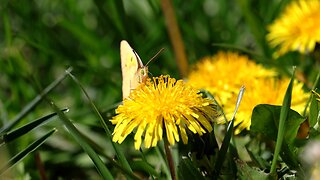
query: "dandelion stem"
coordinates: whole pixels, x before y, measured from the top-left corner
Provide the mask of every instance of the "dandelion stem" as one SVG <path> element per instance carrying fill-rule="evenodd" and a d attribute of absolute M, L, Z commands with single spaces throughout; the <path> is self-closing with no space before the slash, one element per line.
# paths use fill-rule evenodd
<path fill-rule="evenodd" d="M 40 178 L 42 180 L 47 180 L 45 169 L 44 165 L 41 159 L 40 154 L 39 152 L 36 152 L 34 156 L 36 164 L 36 166 L 39 172 Z"/>
<path fill-rule="evenodd" d="M 168 141 L 167 138 L 164 138 L 164 146 L 166 154 L 167 160 L 168 162 L 171 175 L 171 179 L 174 180 L 176 179 L 175 172 L 174 164 L 172 155 L 171 150 L 169 146 L 170 146 Z"/>

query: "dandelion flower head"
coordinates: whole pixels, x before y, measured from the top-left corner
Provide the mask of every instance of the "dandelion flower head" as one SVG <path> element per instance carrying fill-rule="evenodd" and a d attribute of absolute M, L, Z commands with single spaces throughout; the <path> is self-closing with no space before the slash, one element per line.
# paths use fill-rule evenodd
<path fill-rule="evenodd" d="M 278 79 L 276 71 L 272 69 L 267 69 L 260 65 L 255 63 L 245 56 L 232 52 L 219 52 L 216 56 L 205 58 L 197 64 L 195 69 L 189 74 L 189 83 L 199 89 L 205 89 L 212 93 L 219 103 L 222 106 L 228 120 L 231 118 L 235 107 L 238 92 L 241 86 L 244 85 L 246 89 L 236 116 L 235 123 L 236 128 L 235 135 L 245 129 L 250 130 L 252 112 L 255 106 L 259 104 L 266 104 L 281 105 L 289 80 L 288 78 Z M 299 112 L 303 111 L 305 99 L 309 96 L 304 92 L 302 83 L 295 83 L 293 90 L 292 108 Z M 222 118 L 218 119 L 220 123 L 225 122 Z"/>
<path fill-rule="evenodd" d="M 289 83 L 290 79 L 283 77 L 282 79 L 274 78 L 270 78 L 260 79 L 252 82 L 252 84 L 246 87 L 246 91 L 243 97 L 239 108 L 236 116 L 235 125 L 236 127 L 235 134 L 239 134 L 242 130 L 247 129 L 245 130 L 250 130 L 252 112 L 255 106 L 259 104 L 264 104 L 281 105 Z M 309 96 L 303 89 L 303 84 L 295 80 L 292 93 L 291 109 L 292 109 L 300 113 L 302 113 L 304 109 L 306 100 Z M 236 102 L 236 95 L 225 105 L 225 112 L 227 117 L 231 117 L 234 109 L 234 105 Z"/>
<path fill-rule="evenodd" d="M 212 100 L 204 98 L 198 92 L 198 90 L 186 84 L 181 80 L 177 80 L 168 76 L 161 76 L 148 79 L 145 84 L 142 84 L 130 93 L 129 97 L 123 101 L 123 105 L 120 105 L 116 110 L 117 115 L 110 121 L 116 125 L 113 134 L 113 141 L 115 142 L 122 143 L 129 134 L 135 130 L 134 141 L 135 139 L 135 149 L 139 149 L 142 142 L 142 136 L 144 136 L 144 146 L 147 148 L 153 147 L 157 145 L 158 141 L 162 140 L 163 135 L 165 134 L 168 141 L 172 145 L 179 141 L 180 137 L 185 145 L 188 141 L 187 130 L 200 135 L 212 131 L 211 121 L 214 121 L 217 116 L 216 106 L 214 105 Z"/>
<path fill-rule="evenodd" d="M 257 64 L 251 60 L 245 55 L 241 55 L 235 52 L 227 51 L 228 52 L 220 51 L 215 55 L 211 57 L 206 57 L 201 60 L 196 64 L 194 68 L 190 73 L 188 77 L 188 82 L 193 86 L 200 89 L 205 89 L 215 96 L 219 103 L 223 105 L 234 95 L 232 94 L 237 94 L 241 86 L 249 84 L 256 79 L 267 77 L 272 77 L 276 75 L 275 71 L 267 69 L 262 66 Z"/>
<path fill-rule="evenodd" d="M 276 19 L 274 23 L 269 26 L 269 34 L 266 36 L 272 47 L 279 47 L 279 50 L 275 54 L 276 57 L 284 54 L 290 51 L 298 51 L 302 53 L 312 52 L 314 50 L 316 43 L 320 43 L 320 0 L 297 0 L 292 2 L 285 8 L 283 12 L 278 19 Z"/>

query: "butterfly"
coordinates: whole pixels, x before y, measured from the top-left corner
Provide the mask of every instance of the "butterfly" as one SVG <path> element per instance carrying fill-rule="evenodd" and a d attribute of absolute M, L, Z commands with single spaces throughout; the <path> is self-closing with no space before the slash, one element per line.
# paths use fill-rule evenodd
<path fill-rule="evenodd" d="M 148 77 L 148 67 L 143 65 L 143 64 L 139 56 L 135 51 L 136 50 L 132 49 L 128 42 L 124 40 L 122 40 L 120 44 L 121 67 L 122 73 L 122 90 L 123 100 L 129 96 L 130 92 L 134 89 L 140 84 L 144 82 L 145 82 Z"/>

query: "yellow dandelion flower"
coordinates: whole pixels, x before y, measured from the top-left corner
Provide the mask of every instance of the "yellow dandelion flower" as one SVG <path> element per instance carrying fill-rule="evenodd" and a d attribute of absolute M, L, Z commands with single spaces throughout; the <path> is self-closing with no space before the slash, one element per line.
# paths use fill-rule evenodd
<path fill-rule="evenodd" d="M 216 97 L 220 104 L 224 104 L 232 97 L 234 93 L 238 93 L 239 90 L 242 85 L 250 84 L 252 80 L 257 78 L 272 77 L 276 75 L 276 71 L 266 69 L 262 66 L 257 64 L 250 60 L 247 56 L 239 54 L 235 52 L 226 52 L 220 51 L 214 56 L 210 57 L 206 57 L 199 61 L 189 75 L 188 78 L 189 83 L 195 87 L 201 89 L 206 89 Z"/>
<path fill-rule="evenodd" d="M 282 105 L 284 95 L 285 95 L 287 87 L 289 83 L 290 79 L 288 78 L 279 79 L 273 78 L 268 78 L 264 79 L 259 79 L 254 81 L 246 87 L 246 92 L 242 99 L 241 104 L 238 111 L 234 125 L 238 127 L 236 129 L 234 134 L 238 134 L 245 129 L 250 130 L 252 112 L 255 106 L 259 104 L 263 104 Z M 303 84 L 295 80 L 292 93 L 291 109 L 292 109 L 300 113 L 302 113 L 304 109 L 306 100 L 310 96 L 304 92 L 303 88 Z M 236 102 L 236 95 L 225 105 L 225 112 L 227 117 L 231 117 L 234 109 L 234 105 Z"/>
<path fill-rule="evenodd" d="M 294 51 L 298 50 L 299 52 L 304 53 L 313 51 L 317 42 L 320 43 L 320 0 L 297 0 L 289 4 L 279 18 L 275 20 L 275 22 L 268 27 L 269 31 L 267 38 L 271 45 L 272 46 L 281 48 L 275 54 L 276 57 L 284 54 L 290 51 Z"/>
<path fill-rule="evenodd" d="M 110 121 L 117 126 L 115 126 L 113 134 L 113 141 L 115 142 L 122 143 L 129 134 L 136 129 L 134 138 L 135 142 L 135 149 L 139 149 L 142 142 L 142 136 L 144 136 L 144 144 L 146 148 L 157 146 L 158 141 L 162 140 L 164 132 L 171 146 L 180 140 L 179 133 L 184 144 L 188 143 L 188 139 L 186 130 L 188 129 L 194 133 L 201 135 L 207 132 L 212 132 L 212 127 L 210 121 L 213 121 L 217 115 L 216 107 L 211 100 L 202 97 L 197 90 L 186 84 L 181 80 L 176 81 L 175 79 L 168 76 L 153 77 L 153 81 L 149 78 L 144 85 L 142 84 L 130 93 L 129 97 L 123 101 L 123 105 L 120 105 L 116 110 L 117 115 Z"/>
<path fill-rule="evenodd" d="M 195 87 L 201 89 L 206 89 L 215 96 L 219 103 L 223 107 L 227 117 L 230 121 L 233 112 L 237 97 L 237 93 L 243 84 L 246 88 L 246 90 L 237 113 L 235 122 L 235 126 L 237 126 L 235 133 L 238 134 L 244 129 L 250 129 L 252 111 L 255 106 L 259 104 L 268 104 L 281 105 L 289 80 L 289 79 L 280 80 L 276 78 L 276 71 L 272 69 L 266 69 L 262 66 L 251 61 L 247 56 L 243 56 L 236 53 L 228 52 L 219 52 L 218 54 L 212 57 L 208 57 L 199 62 L 191 72 L 189 76 L 189 83 Z M 292 104 L 293 109 L 299 112 L 303 111 L 305 101 L 308 96 L 309 95 L 302 90 L 303 83 L 296 83 L 293 89 Z M 225 122 L 221 118 L 218 119 L 220 123 Z"/>

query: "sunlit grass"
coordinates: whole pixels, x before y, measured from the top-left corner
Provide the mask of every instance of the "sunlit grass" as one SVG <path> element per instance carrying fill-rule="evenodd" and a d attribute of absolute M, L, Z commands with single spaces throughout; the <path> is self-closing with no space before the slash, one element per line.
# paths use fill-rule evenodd
<path fill-rule="evenodd" d="M 319 136 L 319 37 L 317 27 L 318 21 L 315 10 L 320 4 L 319 0 L 252 1 L 248 0 L 230 1 L 184 1 L 180 0 L 138 1 L 68 1 L 58 2 L 46 0 L 42 1 L 4 1 L 0 6 L 0 158 L 0 178 L 23 179 L 30 177 L 34 179 L 114 179 L 249 179 L 297 177 L 305 179 L 316 178 L 320 167 L 316 161 L 318 156 L 314 153 L 314 160 L 310 161 L 304 152 L 310 153 Z M 153 79 L 165 73 L 178 81 L 164 80 L 159 84 L 143 83 L 136 89 L 131 89 L 129 99 L 122 101 L 121 85 L 122 81 L 119 44 L 125 38 L 138 53 L 144 64 L 161 48 L 165 48 L 149 65 L 148 76 Z M 239 90 L 244 84 L 246 91 L 240 94 L 242 101 L 236 102 Z M 168 87 L 176 88 L 173 94 L 170 90 L 163 92 Z M 232 116 L 236 106 L 238 111 L 233 119 Z M 244 63 L 239 63 L 234 59 L 244 59 Z M 214 112 L 207 111 L 209 106 L 214 108 Z M 223 124 L 218 124 L 216 120 L 223 119 Z M 292 69 L 296 65 L 295 76 Z M 287 16 L 293 17 L 284 21 Z"/>

